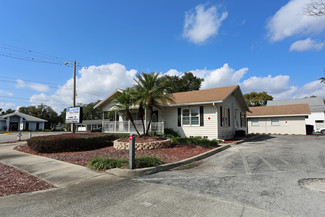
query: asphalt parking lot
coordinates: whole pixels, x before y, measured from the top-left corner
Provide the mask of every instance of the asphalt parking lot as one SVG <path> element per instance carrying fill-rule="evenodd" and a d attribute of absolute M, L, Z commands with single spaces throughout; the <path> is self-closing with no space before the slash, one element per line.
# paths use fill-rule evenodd
<path fill-rule="evenodd" d="M 325 136 L 270 136 L 266 135 L 245 143 L 237 145 L 233 145 L 233 147 L 202 161 L 202 163 L 192 168 L 179 170 L 168 171 L 139 178 L 137 180 L 142 182 L 168 186 L 189 191 L 190 192 L 204 194 L 227 201 L 231 201 L 258 208 L 291 216 L 325 216 L 325 193 L 320 192 L 325 183 L 323 182 L 318 187 L 311 190 L 301 185 L 305 179 L 314 178 L 325 178 Z"/>

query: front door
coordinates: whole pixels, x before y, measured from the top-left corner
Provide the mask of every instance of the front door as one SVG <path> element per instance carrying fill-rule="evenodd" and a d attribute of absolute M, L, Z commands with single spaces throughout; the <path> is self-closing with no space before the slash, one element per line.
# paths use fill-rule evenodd
<path fill-rule="evenodd" d="M 158 111 L 153 111 L 152 118 L 152 122 L 158 122 Z"/>

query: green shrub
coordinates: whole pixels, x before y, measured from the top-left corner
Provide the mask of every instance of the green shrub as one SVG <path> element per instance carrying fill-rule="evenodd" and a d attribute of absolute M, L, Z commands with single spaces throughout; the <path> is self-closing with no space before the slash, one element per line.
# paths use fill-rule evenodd
<path fill-rule="evenodd" d="M 89 167 L 96 170 L 105 170 L 115 168 L 127 167 L 129 164 L 129 160 L 127 159 L 106 158 L 104 158 L 106 157 L 96 157 L 88 163 L 88 167 Z M 156 166 L 157 166 L 164 163 L 163 162 L 160 158 L 153 156 L 141 156 L 135 158 L 135 164 L 136 168 L 142 168 Z"/>
<path fill-rule="evenodd" d="M 105 170 L 109 169 L 122 167 L 128 165 L 128 160 L 124 159 L 119 159 L 100 157 L 96 157 L 88 163 L 88 167 L 92 168 L 96 170 Z"/>
<path fill-rule="evenodd" d="M 182 137 L 174 137 L 176 138 L 172 138 L 172 142 L 175 143 L 187 144 L 198 145 L 204 147 L 217 147 L 219 142 L 219 141 L 215 139 L 211 140 L 205 139 L 207 138 L 195 137 L 188 138 Z"/>
<path fill-rule="evenodd" d="M 31 150 L 38 152 L 45 153 L 71 152 L 80 151 L 92 150 L 101 148 L 113 145 L 113 140 L 120 138 L 126 134 L 121 135 L 117 134 L 116 135 L 110 134 L 94 134 L 88 133 L 90 134 L 69 134 L 55 135 L 40 137 L 33 137 L 26 141 Z"/>
<path fill-rule="evenodd" d="M 155 156 L 142 156 L 140 157 L 136 157 L 135 160 L 135 164 L 136 168 L 143 168 L 148 167 L 157 166 L 164 163 L 163 162 L 160 158 L 159 158 Z"/>
<path fill-rule="evenodd" d="M 167 137 L 172 137 L 170 138 L 175 137 L 180 137 L 179 133 L 174 130 L 171 128 L 164 128 L 164 135 Z"/>

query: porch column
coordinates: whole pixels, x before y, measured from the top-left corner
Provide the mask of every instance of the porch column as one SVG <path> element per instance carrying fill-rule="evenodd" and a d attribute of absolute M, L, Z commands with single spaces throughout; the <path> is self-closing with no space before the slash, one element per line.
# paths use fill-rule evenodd
<path fill-rule="evenodd" d="M 24 125 L 22 130 L 21 128 L 20 130 L 20 125 L 23 124 L 23 119 L 24 118 L 20 117 L 20 120 L 18 128 L 19 128 L 18 131 L 23 130 L 24 130 Z"/>
<path fill-rule="evenodd" d="M 7 117 L 6 124 L 7 128 L 6 131 L 9 131 L 10 121 L 10 117 L 11 116 Z"/>

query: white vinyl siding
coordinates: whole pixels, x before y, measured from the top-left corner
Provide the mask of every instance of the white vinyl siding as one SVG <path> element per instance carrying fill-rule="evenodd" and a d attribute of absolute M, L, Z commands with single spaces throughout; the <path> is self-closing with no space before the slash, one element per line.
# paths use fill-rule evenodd
<path fill-rule="evenodd" d="M 198 125 L 189 125 L 187 126 L 183 125 L 179 127 L 177 122 L 178 118 L 178 113 L 176 109 L 181 108 L 183 114 L 183 109 L 193 108 L 197 108 L 198 114 L 197 118 L 198 117 L 199 117 L 199 111 L 200 105 L 193 107 L 183 106 L 185 107 L 178 107 L 164 108 L 164 124 L 165 128 L 171 128 L 177 132 L 183 137 L 198 136 L 202 137 L 207 136 L 209 140 L 210 139 L 217 139 L 217 115 L 216 106 L 215 108 L 212 104 L 210 105 L 202 105 L 204 108 L 203 113 L 204 111 L 203 116 L 204 126 L 199 125 L 200 121 L 200 117 L 196 122 L 197 119 L 195 117 L 192 121 L 193 123 L 197 122 L 197 124 Z"/>
<path fill-rule="evenodd" d="M 243 130 L 247 132 L 246 121 L 243 117 L 245 116 L 243 116 L 246 112 L 244 105 L 240 104 L 238 99 L 235 95 L 230 95 L 224 102 L 220 104 L 218 104 L 218 134 L 218 138 L 221 139 L 229 139 L 234 137 L 236 129 L 237 130 Z M 228 108 L 231 115 L 227 116 L 227 122 L 230 117 L 230 122 L 225 126 L 226 125 L 221 126 L 221 120 L 220 122 L 221 115 L 219 114 L 220 110 L 220 105 L 221 107 L 226 109 L 228 114 Z M 236 111 L 236 116 L 235 114 Z"/>
<path fill-rule="evenodd" d="M 291 135 L 295 134 L 296 135 L 306 135 L 305 118 L 306 117 L 277 117 L 279 118 L 249 118 L 248 120 L 249 122 L 248 133 L 271 134 L 286 134 Z M 260 120 L 259 121 L 259 125 L 253 125 L 254 120 L 256 119 Z M 276 119 L 278 120 L 278 125 L 274 125 L 275 122 L 276 124 Z"/>

